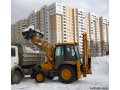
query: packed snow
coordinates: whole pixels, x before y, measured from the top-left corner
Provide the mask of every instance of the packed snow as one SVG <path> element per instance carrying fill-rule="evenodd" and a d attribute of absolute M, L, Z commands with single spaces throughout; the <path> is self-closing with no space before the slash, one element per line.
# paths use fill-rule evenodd
<path fill-rule="evenodd" d="M 23 32 L 25 32 L 30 30 L 30 27 L 33 31 L 34 30 L 34 26 L 32 25 L 22 31 Z"/>
<path fill-rule="evenodd" d="M 27 53 L 40 53 L 39 50 L 35 50 L 35 48 L 33 48 L 25 46 L 25 49 Z"/>
<path fill-rule="evenodd" d="M 32 79 L 28 76 L 25 77 L 20 83 L 21 84 L 17 84 L 11 85 L 11 90 L 50 90 L 48 89 L 53 90 L 108 90 L 109 88 L 109 56 L 105 56 L 103 57 L 96 57 L 92 58 L 92 74 L 87 76 L 86 78 L 82 77 L 80 80 L 76 81 L 71 84 L 64 84 L 59 81 L 57 77 L 56 77 L 52 80 L 47 80 L 43 83 L 36 83 L 34 79 Z"/>

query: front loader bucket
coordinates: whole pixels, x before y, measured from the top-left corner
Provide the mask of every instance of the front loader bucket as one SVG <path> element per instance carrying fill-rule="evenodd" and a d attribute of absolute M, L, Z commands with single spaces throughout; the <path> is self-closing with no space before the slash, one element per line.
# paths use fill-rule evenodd
<path fill-rule="evenodd" d="M 22 34 L 25 40 L 26 38 L 27 40 L 33 37 L 33 36 L 37 36 L 41 38 L 45 37 L 44 36 L 42 32 L 41 34 L 41 32 L 34 29 L 30 27 L 29 27 L 23 31 Z"/>
<path fill-rule="evenodd" d="M 22 34 L 25 40 L 26 38 L 27 40 L 31 38 L 35 35 L 35 31 L 30 28 L 28 31 L 23 31 Z"/>

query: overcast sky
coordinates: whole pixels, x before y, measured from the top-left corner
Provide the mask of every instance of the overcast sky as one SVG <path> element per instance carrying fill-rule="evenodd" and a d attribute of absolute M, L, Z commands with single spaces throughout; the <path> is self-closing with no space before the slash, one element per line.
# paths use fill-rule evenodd
<path fill-rule="evenodd" d="M 12 23 L 13 23 L 20 19 L 25 18 L 34 10 L 39 10 L 41 6 L 45 5 L 46 4 L 50 4 L 56 2 L 65 2 L 65 4 L 73 7 L 79 8 L 84 11 L 87 12 L 91 12 L 96 14 L 100 16 L 103 16 L 107 18 L 109 17 L 109 0 L 11 0 L 11 19 Z"/>

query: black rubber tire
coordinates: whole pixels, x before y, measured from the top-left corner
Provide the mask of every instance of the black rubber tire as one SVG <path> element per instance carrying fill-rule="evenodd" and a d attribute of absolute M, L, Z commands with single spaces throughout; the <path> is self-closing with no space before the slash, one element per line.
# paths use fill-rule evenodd
<path fill-rule="evenodd" d="M 45 82 L 45 77 L 44 72 L 40 71 L 36 72 L 35 76 L 35 80 L 37 83 L 41 83 Z M 37 80 L 37 75 L 40 74 L 44 77 L 43 78 L 41 81 Z"/>
<path fill-rule="evenodd" d="M 61 67 L 60 67 L 58 76 L 60 81 L 63 83 L 69 84 L 75 81 L 76 79 L 75 71 L 74 67 L 67 65 L 65 67 L 65 65 Z M 61 75 L 62 70 L 64 70 L 65 69 L 69 69 L 71 72 L 71 78 L 68 80 L 63 79 Z"/>
<path fill-rule="evenodd" d="M 11 78 L 12 79 L 11 82 L 13 84 L 19 84 L 22 79 L 22 76 L 20 72 L 18 71 L 14 71 L 14 72 Z"/>
<path fill-rule="evenodd" d="M 50 72 L 47 73 L 47 78 L 48 80 L 52 80 L 54 77 L 55 76 L 50 76 Z"/>
<path fill-rule="evenodd" d="M 48 80 L 52 80 L 54 77 L 48 76 L 47 77 Z"/>
<path fill-rule="evenodd" d="M 35 69 L 32 69 L 32 73 L 30 75 L 31 79 L 34 79 L 35 77 Z"/>
<path fill-rule="evenodd" d="M 36 76 L 32 74 L 30 75 L 31 79 L 34 79 L 35 77 Z"/>

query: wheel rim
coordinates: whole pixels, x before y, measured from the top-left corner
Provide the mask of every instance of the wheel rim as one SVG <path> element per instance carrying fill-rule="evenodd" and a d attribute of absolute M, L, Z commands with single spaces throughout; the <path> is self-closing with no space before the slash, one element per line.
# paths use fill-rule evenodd
<path fill-rule="evenodd" d="M 19 80 L 19 76 L 16 74 L 14 74 L 13 77 L 13 82 L 17 82 Z"/>
<path fill-rule="evenodd" d="M 36 78 L 38 81 L 42 81 L 43 79 L 43 75 L 41 74 L 37 74 Z"/>
<path fill-rule="evenodd" d="M 63 79 L 68 80 L 71 78 L 71 71 L 69 69 L 65 69 L 61 71 L 63 72 L 61 74 Z"/>

